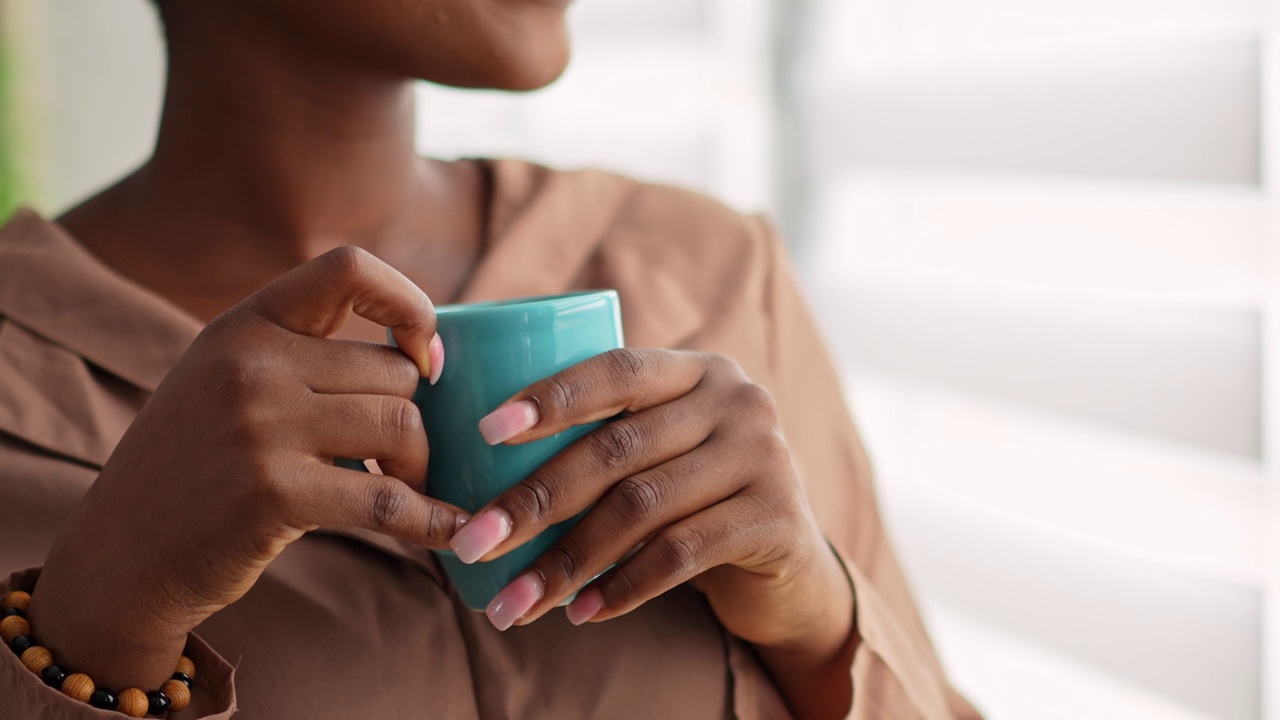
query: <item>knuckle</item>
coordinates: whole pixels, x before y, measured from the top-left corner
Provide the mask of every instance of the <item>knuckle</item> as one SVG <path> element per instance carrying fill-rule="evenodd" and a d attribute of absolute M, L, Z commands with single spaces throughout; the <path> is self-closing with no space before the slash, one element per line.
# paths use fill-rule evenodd
<path fill-rule="evenodd" d="M 260 427 L 260 422 L 257 413 L 247 412 L 241 409 L 235 409 L 225 415 L 219 428 L 221 439 L 251 456 L 260 455 L 266 448 Z M 260 477 L 266 470 L 254 471 L 255 477 Z"/>
<path fill-rule="evenodd" d="M 363 249 L 352 245 L 346 245 L 331 250 L 323 256 L 324 269 L 337 279 L 352 280 L 361 277 L 368 265 L 371 255 Z"/>
<path fill-rule="evenodd" d="M 239 400 L 254 398 L 260 395 L 267 389 L 274 373 L 268 356 L 260 353 L 229 353 L 218 353 L 214 358 L 212 371 L 216 379 L 216 383 L 226 396 Z"/>
<path fill-rule="evenodd" d="M 285 513 L 291 505 L 293 496 L 292 487 L 298 479 L 283 471 L 271 459 L 260 455 L 253 455 L 246 463 L 252 478 L 251 493 L 254 507 L 262 509 L 269 513 Z"/>
<path fill-rule="evenodd" d="M 760 435 L 756 441 L 755 445 L 760 456 L 762 467 L 771 472 L 776 472 L 790 463 L 790 452 L 786 442 L 779 432 L 768 432 Z"/>
<path fill-rule="evenodd" d="M 806 537 L 807 515 L 802 507 L 792 504 L 783 512 L 784 528 L 780 533 L 780 545 L 789 552 L 793 552 L 804 546 Z"/>
<path fill-rule="evenodd" d="M 397 389 L 400 393 L 410 396 L 418 390 L 419 372 L 412 360 L 397 350 L 392 350 L 389 354 L 389 361 L 370 368 L 370 372 L 377 372 L 381 374 L 383 382 L 389 387 Z"/>
<path fill-rule="evenodd" d="M 264 558 L 273 558 L 280 553 L 284 544 L 288 542 L 287 538 L 275 533 L 264 533 L 251 536 L 248 540 L 248 557 L 244 559 L 249 562 L 259 562 Z M 192 581 L 188 587 L 195 587 L 197 583 L 204 586 L 208 581 L 202 582 L 198 581 Z M 196 597 L 209 597 L 206 593 Z M 194 592 L 201 592 L 199 589 Z M 193 592 L 188 589 L 188 593 Z"/>
<path fill-rule="evenodd" d="M 558 376 L 553 376 L 545 381 L 545 409 L 561 415 L 572 416 L 580 400 L 581 393 L 575 385 Z"/>
<path fill-rule="evenodd" d="M 658 545 L 657 550 L 662 563 L 669 574 L 675 576 L 690 576 L 696 573 L 699 566 L 702 553 L 705 546 L 705 540 L 700 534 L 686 530 L 684 531 L 672 531 L 662 538 Z"/>
<path fill-rule="evenodd" d="M 802 546 L 806 538 L 806 529 L 809 523 L 809 516 L 807 505 L 800 494 L 795 492 L 785 492 L 779 489 L 772 492 L 753 493 L 747 496 L 754 499 L 755 507 L 753 511 L 757 520 L 755 526 L 773 554 L 786 553 Z"/>
<path fill-rule="evenodd" d="M 649 362 L 644 354 L 631 348 L 621 348 L 607 352 L 604 356 L 609 373 L 616 384 L 622 387 L 633 387 L 643 384 L 649 377 Z"/>
<path fill-rule="evenodd" d="M 773 519 L 768 534 L 769 555 L 774 559 L 789 557 L 800 551 L 805 546 L 808 535 L 806 530 L 808 522 L 803 508 L 793 504 L 788 504 L 779 509 L 775 509 Z"/>
<path fill-rule="evenodd" d="M 614 493 L 619 507 L 619 514 L 628 519 L 647 517 L 654 515 L 661 510 L 664 505 L 664 494 L 654 479 L 643 476 L 633 476 L 620 481 L 615 487 Z"/>
<path fill-rule="evenodd" d="M 408 437 L 425 432 L 422 418 L 419 410 L 409 399 L 388 397 L 383 401 L 384 407 L 377 425 L 384 439 L 392 443 L 396 443 Z"/>
<path fill-rule="evenodd" d="M 634 422 L 617 421 L 601 426 L 592 435 L 595 454 L 602 464 L 609 468 L 627 467 L 636 461 L 642 450 L 643 439 Z"/>
<path fill-rule="evenodd" d="M 720 354 L 710 354 L 707 360 L 708 370 L 718 375 L 726 377 L 741 378 L 745 378 L 745 374 L 737 361 L 727 356 Z"/>
<path fill-rule="evenodd" d="M 566 582 L 571 583 L 575 582 L 584 563 L 580 549 L 571 542 L 562 542 L 546 553 L 546 566 L 551 572 L 545 574 L 550 582 L 551 578 L 558 576 Z"/>
<path fill-rule="evenodd" d="M 802 515 L 800 504 L 794 499 L 794 494 L 786 488 L 762 486 L 744 494 L 745 498 L 754 501 L 755 507 L 754 511 L 758 517 L 784 521 Z"/>
<path fill-rule="evenodd" d="M 611 572 L 602 586 L 602 595 L 607 607 L 623 609 L 631 607 L 643 601 L 644 597 L 640 586 L 634 578 L 632 568 L 626 564 Z"/>
<path fill-rule="evenodd" d="M 197 337 L 197 344 L 201 345 L 212 342 L 211 338 L 216 338 L 225 334 L 233 333 L 243 325 L 247 323 L 249 318 L 254 316 L 251 312 L 246 311 L 246 304 L 242 303 L 226 310 L 213 318 L 201 331 Z"/>
<path fill-rule="evenodd" d="M 550 515 L 555 502 L 555 495 L 552 489 L 554 482 L 545 471 L 538 471 L 519 484 L 513 487 L 509 496 L 508 511 L 527 522 L 539 522 Z"/>
<path fill-rule="evenodd" d="M 762 386 L 749 382 L 745 382 L 738 385 L 732 392 L 731 402 L 742 411 L 757 415 L 762 414 L 772 416 L 774 408 L 774 403 L 771 393 Z"/>
<path fill-rule="evenodd" d="M 373 528 L 380 529 L 395 527 L 403 522 L 409 511 L 409 498 L 405 491 L 405 486 L 393 480 L 372 484 L 370 488 L 367 509 L 370 522 Z"/>

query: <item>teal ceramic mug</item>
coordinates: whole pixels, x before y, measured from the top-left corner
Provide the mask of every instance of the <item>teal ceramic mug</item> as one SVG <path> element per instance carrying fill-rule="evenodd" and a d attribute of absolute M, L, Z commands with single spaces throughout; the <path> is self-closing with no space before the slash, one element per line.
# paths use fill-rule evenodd
<path fill-rule="evenodd" d="M 478 430 L 478 421 L 524 387 L 603 352 L 624 346 L 617 291 L 604 290 L 516 300 L 437 307 L 438 331 L 445 349 L 445 362 L 436 386 L 422 381 L 413 399 L 421 412 L 430 446 L 426 493 L 473 513 L 519 482 L 560 451 L 601 424 L 585 424 L 528 444 L 488 446 Z M 577 518 L 557 524 L 498 559 L 466 565 L 448 552 L 439 553 L 441 563 L 467 608 L 482 612 L 496 594 L 566 533 Z"/>

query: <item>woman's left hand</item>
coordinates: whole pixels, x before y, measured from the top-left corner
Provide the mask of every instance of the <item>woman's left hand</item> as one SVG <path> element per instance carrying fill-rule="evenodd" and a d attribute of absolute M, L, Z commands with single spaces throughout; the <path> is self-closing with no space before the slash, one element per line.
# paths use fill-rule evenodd
<path fill-rule="evenodd" d="M 750 381 L 735 361 L 714 354 L 651 349 L 621 349 L 602 354 L 526 388 L 481 421 L 480 430 L 491 444 L 530 442 L 578 425 L 629 413 L 594 430 L 477 513 L 453 538 L 452 547 L 464 562 L 493 559 L 555 524 L 591 509 L 572 530 L 497 596 L 486 612 L 499 629 L 532 622 L 578 591 L 566 612 L 573 624 L 615 618 L 688 580 L 704 593 L 721 623 L 734 635 L 761 646 L 799 652 L 837 652 L 853 632 L 852 589 L 814 519 L 795 471 L 770 393 Z"/>

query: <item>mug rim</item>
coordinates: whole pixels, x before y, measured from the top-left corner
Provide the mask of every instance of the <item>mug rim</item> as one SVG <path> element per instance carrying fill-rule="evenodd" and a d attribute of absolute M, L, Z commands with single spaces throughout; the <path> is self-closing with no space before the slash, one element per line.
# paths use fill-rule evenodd
<path fill-rule="evenodd" d="M 518 313 L 535 306 L 552 306 L 558 308 L 571 308 L 581 300 L 598 299 L 617 300 L 617 291 L 613 289 L 592 289 L 554 295 L 532 296 L 508 299 L 446 305 L 435 308 L 436 317 L 461 313 L 492 315 Z"/>

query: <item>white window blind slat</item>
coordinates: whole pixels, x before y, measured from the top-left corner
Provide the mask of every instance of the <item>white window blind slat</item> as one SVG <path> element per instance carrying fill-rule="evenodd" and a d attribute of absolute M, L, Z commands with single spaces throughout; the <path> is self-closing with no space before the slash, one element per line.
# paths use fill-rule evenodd
<path fill-rule="evenodd" d="M 1105 300 L 1244 311 L 1261 309 L 1266 283 L 1267 206 L 1262 192 L 1255 187 L 1198 183 L 1163 183 L 1003 174 L 900 172 L 858 169 L 825 176 L 818 187 L 812 224 L 816 240 L 806 246 L 806 259 L 823 282 L 838 285 L 848 272 L 912 280 L 931 280 L 996 292 L 1029 293 L 1072 299 Z"/>
<path fill-rule="evenodd" d="M 812 45 L 823 60 L 816 79 L 836 81 L 853 73 L 896 67 L 945 66 L 996 59 L 1014 63 L 1024 59 L 1067 53 L 1083 48 L 1171 40 L 1256 37 L 1262 25 L 1263 5 L 1255 0 L 1078 0 L 1072 3 L 1053 0 L 817 0 Z"/>
<path fill-rule="evenodd" d="M 1256 458 L 1259 452 L 1260 322 L 1257 313 L 1176 308 L 1112 302 L 1064 301 L 1020 294 L 960 291 L 925 283 L 851 275 L 844 286 L 811 292 L 833 348 L 850 367 L 997 399 L 1198 448 Z"/>
<path fill-rule="evenodd" d="M 1015 61 L 1000 57 L 985 63 L 932 66 L 926 68 L 868 71 L 815 93 L 810 162 L 820 174 L 843 166 L 934 167 L 992 171 L 1070 174 L 1200 182 L 1258 183 L 1258 45 L 1255 37 L 1212 41 L 1186 41 L 1089 47 L 1062 54 Z"/>
<path fill-rule="evenodd" d="M 1233 455 L 1197 450 L 1051 414 L 866 373 L 853 373 L 848 380 L 851 406 L 857 409 L 886 494 L 906 490 L 1007 526 L 1155 566 L 1180 575 L 1259 590 L 1267 583 L 1268 489 L 1260 462 Z"/>
<path fill-rule="evenodd" d="M 706 2 L 683 0 L 575 0 L 570 9 L 570 24 L 575 40 L 596 38 L 604 36 L 621 36 L 643 34 L 684 33 L 703 30 L 708 26 Z"/>
<path fill-rule="evenodd" d="M 962 687 L 992 690 L 983 694 L 982 711 L 986 717 L 995 719 L 1082 720 L 1212 720 L 1218 716 L 1194 710 L 1140 685 L 1100 670 L 1094 665 L 976 619 L 943 603 L 934 603 L 925 610 L 927 621 L 935 630 L 939 652 L 954 682 Z M 1009 692 L 1006 688 L 1017 688 L 1018 692 Z"/>
<path fill-rule="evenodd" d="M 1262 591 L 1184 575 L 1008 524 L 909 489 L 887 490 L 883 499 L 887 520 L 909 573 L 926 603 L 940 602 L 981 622 L 1073 658 L 1126 683 L 1137 685 L 1192 711 L 1223 718 L 1257 718 L 1259 711 Z M 987 696 L 1026 697 L 1028 689 L 1005 683 L 970 688 L 978 704 Z M 1047 704 L 1056 698 L 1038 698 Z"/>

